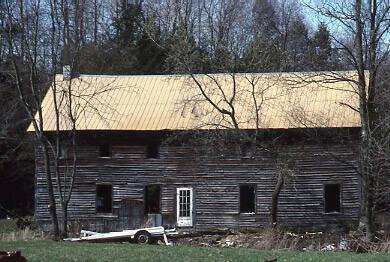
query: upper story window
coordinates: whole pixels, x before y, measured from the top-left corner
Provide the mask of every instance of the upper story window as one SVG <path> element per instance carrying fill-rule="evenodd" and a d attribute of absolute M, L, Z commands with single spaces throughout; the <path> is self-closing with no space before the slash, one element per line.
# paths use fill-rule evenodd
<path fill-rule="evenodd" d="M 341 185 L 339 184 L 325 184 L 324 187 L 324 191 L 325 213 L 334 213 L 341 212 Z"/>
<path fill-rule="evenodd" d="M 252 144 L 249 142 L 244 142 L 246 143 L 242 143 L 240 147 L 241 152 L 241 156 L 244 157 L 249 157 L 253 155 L 253 151 Z"/>
<path fill-rule="evenodd" d="M 149 158 L 159 158 L 159 145 L 157 144 L 149 144 L 146 148 L 146 157 Z"/>
<path fill-rule="evenodd" d="M 58 151 L 59 150 L 58 154 L 59 153 L 58 155 L 60 159 L 66 159 L 68 155 L 68 149 L 67 145 L 63 144 L 60 144 Z"/>
<path fill-rule="evenodd" d="M 111 157 L 111 145 L 109 144 L 101 144 L 99 147 L 99 157 Z"/>
<path fill-rule="evenodd" d="M 255 213 L 255 186 L 253 185 L 240 185 L 240 213 Z"/>

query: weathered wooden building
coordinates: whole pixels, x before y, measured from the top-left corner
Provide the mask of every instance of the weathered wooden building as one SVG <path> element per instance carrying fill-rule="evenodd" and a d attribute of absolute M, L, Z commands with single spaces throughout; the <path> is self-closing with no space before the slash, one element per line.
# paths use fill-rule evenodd
<path fill-rule="evenodd" d="M 272 142 L 273 149 L 294 163 L 279 196 L 278 217 L 280 225 L 297 229 L 313 229 L 355 226 L 358 222 L 360 213 L 361 187 L 357 171 L 358 149 L 359 116 L 352 108 L 359 103 L 352 83 L 340 80 L 340 75 L 347 79 L 353 79 L 353 74 L 344 72 L 337 76 L 338 81 L 323 80 L 334 74 L 246 74 L 236 75 L 187 76 L 90 76 L 82 75 L 71 81 L 75 96 L 74 109 L 77 113 L 77 172 L 68 214 L 73 223 L 80 223 L 85 228 L 102 231 L 116 230 L 141 226 L 146 223 L 169 225 L 175 225 L 181 230 L 196 231 L 229 230 L 252 230 L 269 225 L 272 194 L 277 180 L 278 160 L 272 152 L 260 149 L 254 154 L 236 154 L 210 148 L 221 147 L 219 143 L 208 140 L 204 143 L 190 143 L 192 134 L 198 140 L 211 133 L 217 133 L 234 126 L 199 92 L 199 87 L 206 87 L 206 94 L 223 108 L 227 100 L 219 99 L 220 90 L 225 98 L 235 96 L 233 101 L 241 129 L 250 132 L 258 131 L 258 144 Z M 36 160 L 35 219 L 43 227 L 49 224 L 48 201 L 41 148 L 36 147 Z M 43 105 L 45 130 L 54 136 L 56 128 L 52 94 L 47 93 Z M 253 114 L 253 97 L 261 99 L 260 114 L 256 121 Z M 64 115 L 59 124 L 61 132 L 65 133 L 71 128 Z M 67 167 L 67 155 L 65 150 L 60 164 L 64 171 Z M 70 83 L 58 77 L 57 86 L 66 87 Z M 171 139 L 184 134 L 187 142 Z"/>

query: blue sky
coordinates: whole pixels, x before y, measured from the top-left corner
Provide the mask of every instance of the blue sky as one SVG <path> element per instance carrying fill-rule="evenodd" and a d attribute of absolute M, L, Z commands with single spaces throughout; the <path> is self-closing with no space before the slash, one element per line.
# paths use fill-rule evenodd
<path fill-rule="evenodd" d="M 320 15 L 310 8 L 306 6 L 309 6 L 315 8 L 319 3 L 319 1 L 317 0 L 302 0 L 302 8 L 305 18 L 305 19 L 313 28 L 315 30 L 320 22 L 326 22 L 327 19 L 325 17 L 321 17 Z M 328 22 L 327 25 L 329 22 L 328 20 Z"/>
<path fill-rule="evenodd" d="M 332 3 L 339 4 L 344 2 L 337 2 L 340 1 L 351 1 L 349 0 L 301 0 L 303 13 L 305 17 L 305 20 L 311 25 L 313 30 L 316 30 L 320 22 L 324 22 L 327 26 L 329 30 L 333 35 L 337 35 L 345 33 L 345 28 L 339 23 L 327 17 L 325 17 L 321 15 L 315 11 L 316 7 L 320 7 L 325 3 L 329 5 Z M 343 3 L 347 3 L 349 2 L 345 2 Z M 311 8 L 307 7 L 310 6 Z"/>

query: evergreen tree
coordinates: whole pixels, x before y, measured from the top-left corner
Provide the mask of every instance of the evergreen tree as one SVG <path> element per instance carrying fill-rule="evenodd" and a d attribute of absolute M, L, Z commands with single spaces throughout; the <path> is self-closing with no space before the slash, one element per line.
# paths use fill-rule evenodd
<path fill-rule="evenodd" d="M 164 51 L 156 45 L 156 43 L 152 41 L 149 37 L 146 32 L 143 32 L 139 40 L 137 41 L 136 46 L 137 70 L 140 74 L 156 74 L 164 72 L 164 70 L 166 55 Z"/>
<path fill-rule="evenodd" d="M 239 71 L 246 72 L 269 72 L 278 70 L 280 66 L 280 58 L 277 46 L 277 42 L 279 38 L 278 17 L 275 12 L 275 8 L 272 1 L 268 0 L 255 0 L 252 9 L 253 20 L 251 28 L 253 39 L 246 47 L 241 61 Z"/>
<path fill-rule="evenodd" d="M 107 32 L 105 36 L 105 40 L 100 43 L 90 43 L 85 46 L 83 52 L 83 59 L 80 59 L 83 63 L 80 70 L 84 73 L 99 74 L 143 74 L 162 73 L 164 70 L 165 55 L 162 49 L 157 46 L 155 42 L 150 39 L 144 27 L 145 23 L 144 10 L 143 12 L 142 1 L 124 1 L 119 2 L 117 14 L 113 21 L 114 34 Z"/>
<path fill-rule="evenodd" d="M 280 53 L 278 47 L 274 41 L 264 41 L 262 37 L 258 37 L 250 44 L 244 54 L 241 65 L 240 71 L 245 72 L 274 72 L 279 70 L 280 66 Z"/>
<path fill-rule="evenodd" d="M 256 0 L 253 7 L 254 30 L 254 34 L 257 38 L 261 37 L 265 42 L 265 40 L 270 41 L 275 40 L 278 34 L 278 19 L 272 1 L 268 0 Z"/>
<path fill-rule="evenodd" d="M 308 49 L 306 61 L 311 70 L 316 70 L 314 71 L 323 70 L 328 70 L 335 69 L 338 63 L 335 61 L 335 57 L 332 50 L 330 33 L 327 27 L 324 23 L 320 23 L 318 28 L 313 37 L 309 40 L 309 44 Z"/>
<path fill-rule="evenodd" d="M 285 50 L 286 54 L 286 58 L 284 67 L 286 71 L 303 71 L 307 69 L 305 61 L 305 57 L 308 47 L 308 29 L 305 23 L 302 18 L 296 17 L 292 22 L 288 31 L 286 42 L 286 48 Z"/>
<path fill-rule="evenodd" d="M 116 33 L 115 37 L 117 42 L 123 47 L 130 46 L 136 42 L 140 37 L 142 33 L 142 28 L 141 24 L 142 24 L 143 17 L 142 2 L 130 3 L 125 0 L 123 0 L 120 5 L 119 9 L 119 13 L 118 17 L 114 18 L 114 22 L 113 25 L 115 29 Z"/>

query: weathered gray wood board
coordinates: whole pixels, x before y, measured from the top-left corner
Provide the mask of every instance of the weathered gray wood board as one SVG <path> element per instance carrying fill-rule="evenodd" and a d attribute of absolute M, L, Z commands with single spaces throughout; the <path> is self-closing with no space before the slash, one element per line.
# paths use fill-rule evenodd
<path fill-rule="evenodd" d="M 161 211 L 164 224 L 176 224 L 176 188 L 184 186 L 193 188 L 194 196 L 194 218 L 193 227 L 185 230 L 207 231 L 228 229 L 233 230 L 253 230 L 269 224 L 271 197 L 276 181 L 276 172 L 275 159 L 265 153 L 254 158 L 196 156 L 192 147 L 178 146 L 161 146 L 159 159 L 148 159 L 145 155 L 146 144 L 136 145 L 132 142 L 120 141 L 112 142 L 112 158 L 98 158 L 99 142 L 85 141 L 78 147 L 78 166 L 74 190 L 69 208 L 70 219 L 84 225 L 84 229 L 103 231 L 121 230 L 139 223 L 136 218 L 124 218 L 127 212 L 122 209 L 133 201 L 141 204 L 144 199 L 144 189 L 147 184 L 161 184 Z M 279 199 L 279 220 L 281 225 L 297 229 L 313 230 L 327 228 L 331 226 L 349 226 L 358 223 L 360 207 L 360 180 L 356 171 L 357 163 L 356 144 L 331 144 L 323 145 L 314 144 L 287 144 L 280 147 L 295 163 L 295 176 L 287 180 Z M 35 218 L 43 228 L 50 220 L 47 208 L 48 202 L 41 150 L 36 149 L 36 193 Z M 336 214 L 324 214 L 323 186 L 327 183 L 340 183 L 342 187 L 341 194 L 341 212 Z M 113 188 L 113 214 L 96 214 L 96 185 L 100 183 L 110 183 Z M 239 188 L 240 184 L 253 184 L 256 188 L 256 214 L 239 214 Z M 141 213 L 140 208 L 128 212 L 128 214 Z"/>

